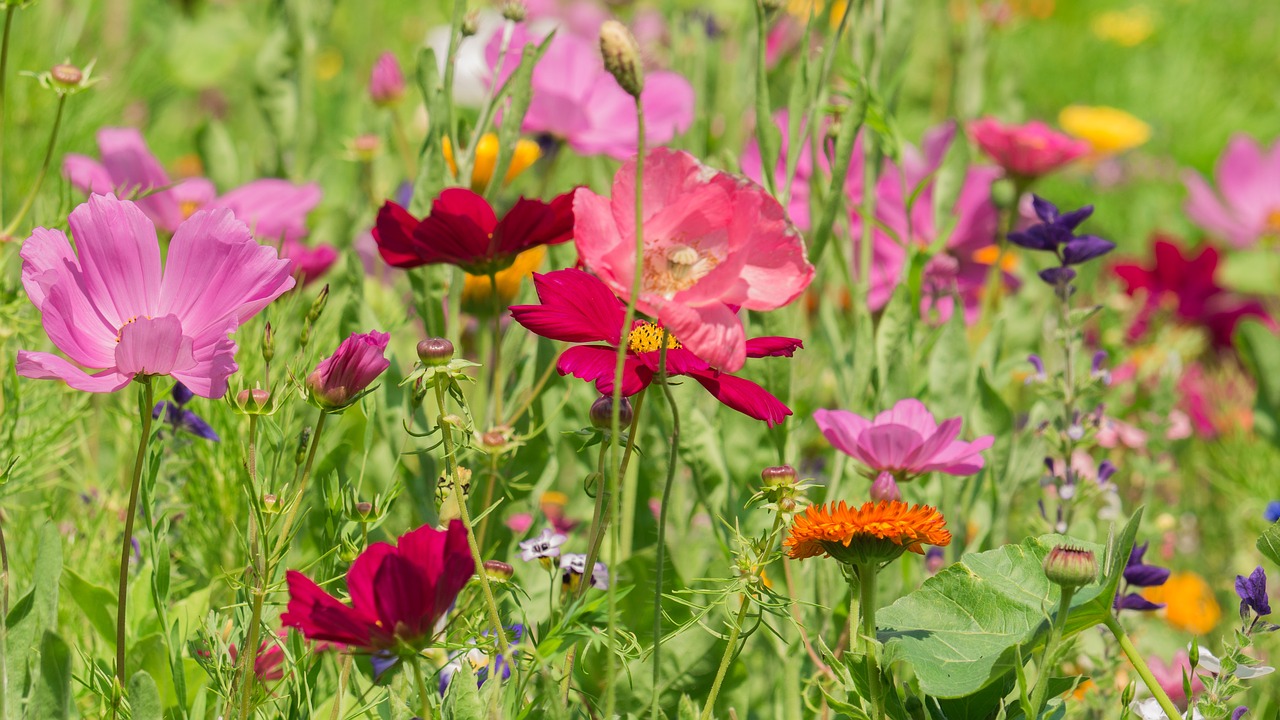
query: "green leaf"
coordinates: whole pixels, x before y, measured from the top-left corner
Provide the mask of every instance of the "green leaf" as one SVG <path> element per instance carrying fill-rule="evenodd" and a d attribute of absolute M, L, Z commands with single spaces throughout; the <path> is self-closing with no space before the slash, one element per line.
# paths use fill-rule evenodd
<path fill-rule="evenodd" d="M 469 662 L 463 661 L 452 677 L 442 705 L 441 720 L 483 720 L 485 713 L 475 678 Z"/>
<path fill-rule="evenodd" d="M 1257 549 L 1266 557 L 1279 567 L 1280 565 L 1280 522 L 1272 524 L 1258 539 L 1256 545 Z"/>
<path fill-rule="evenodd" d="M 62 572 L 62 556 L 61 537 L 53 523 L 47 523 L 40 529 L 40 539 L 32 576 L 32 589 L 11 611 L 6 621 L 8 630 L 5 644 L 8 690 L 6 699 L 7 707 L 18 708 L 27 684 L 27 678 L 36 648 L 44 631 L 56 626 L 59 576 Z"/>
<path fill-rule="evenodd" d="M 1045 578 L 1041 565 L 1053 546 L 1066 540 L 1060 536 L 1048 535 L 969 556 L 926 581 L 920 589 L 904 597 L 879 613 L 882 640 L 886 645 L 886 663 L 904 661 L 916 672 L 922 692 L 939 698 L 959 698 L 972 694 L 1012 673 L 1018 658 L 1031 658 L 1046 636 L 1060 591 Z M 1102 622 L 1112 611 L 1112 603 L 1128 554 L 1133 545 L 1142 513 L 1139 509 L 1130 519 L 1119 536 L 1107 548 L 1074 540 L 1070 542 L 1093 551 L 1098 558 L 1106 557 L 1104 579 L 1098 584 L 1084 587 L 1075 594 L 1063 639 Z"/>
<path fill-rule="evenodd" d="M 83 578 L 71 568 L 67 568 L 64 577 L 65 589 L 96 631 L 109 643 L 115 643 L 115 622 L 114 609 L 116 605 L 116 594 L 105 588 L 94 584 Z"/>
<path fill-rule="evenodd" d="M 127 693 L 133 720 L 163 720 L 163 708 L 155 681 L 146 671 L 139 671 L 130 678 Z"/>
<path fill-rule="evenodd" d="M 1260 435 L 1269 439 L 1273 445 L 1280 446 L 1280 378 L 1273 370 L 1280 366 L 1280 338 L 1264 324 L 1252 319 L 1246 319 L 1239 324 L 1234 335 L 1234 343 L 1241 357 L 1258 385 L 1254 408 L 1255 428 Z"/>
<path fill-rule="evenodd" d="M 71 690 L 72 664 L 70 648 L 60 637 L 47 629 L 43 636 L 40 648 L 40 667 L 39 678 L 34 684 L 30 705 L 29 716 L 35 718 L 70 718 L 73 703 Z"/>
<path fill-rule="evenodd" d="M 899 286 L 894 292 L 876 328 L 875 345 L 879 398 L 881 406 L 887 406 L 898 400 L 912 395 L 911 371 L 915 364 L 911 355 L 911 332 L 914 318 L 917 314 L 910 305 L 909 293 L 905 287 Z"/>
<path fill-rule="evenodd" d="M 941 417 L 961 416 L 971 405 L 968 399 L 971 374 L 970 354 L 962 313 L 956 312 L 943 327 L 929 355 L 927 370 L 928 392 L 931 407 Z"/>

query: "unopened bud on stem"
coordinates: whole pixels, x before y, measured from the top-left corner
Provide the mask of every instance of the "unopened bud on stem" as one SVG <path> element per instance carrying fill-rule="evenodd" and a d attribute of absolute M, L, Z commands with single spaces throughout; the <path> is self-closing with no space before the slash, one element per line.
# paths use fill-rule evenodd
<path fill-rule="evenodd" d="M 635 38 L 629 30 L 619 22 L 611 20 L 601 24 L 599 35 L 600 49 L 605 67 L 623 89 L 635 98 L 639 98 L 644 86 L 644 70 L 641 62 L 639 46 Z"/>
<path fill-rule="evenodd" d="M 594 401 L 590 409 L 589 414 L 593 427 L 602 430 L 608 430 L 612 428 L 613 396 L 604 395 Z M 619 414 L 619 428 L 627 428 L 634 418 L 632 406 L 628 399 L 622 398 Z"/>
<path fill-rule="evenodd" d="M 1058 545 L 1054 547 L 1044 561 L 1043 567 L 1046 577 L 1053 582 L 1065 588 L 1075 589 L 1090 584 L 1097 579 L 1098 566 L 1093 552 L 1082 548 Z"/>
<path fill-rule="evenodd" d="M 423 364 L 429 366 L 443 366 L 450 362 L 454 354 L 455 349 L 453 345 L 447 338 L 432 337 L 419 342 L 416 347 L 417 355 Z"/>

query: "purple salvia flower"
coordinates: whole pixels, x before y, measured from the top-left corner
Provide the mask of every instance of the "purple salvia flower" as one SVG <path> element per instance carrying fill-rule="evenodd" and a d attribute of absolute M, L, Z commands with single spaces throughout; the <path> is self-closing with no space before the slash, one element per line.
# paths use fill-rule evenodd
<path fill-rule="evenodd" d="M 1042 382 L 1046 380 L 1047 376 L 1042 359 L 1037 354 L 1030 354 L 1027 359 L 1030 364 L 1035 368 L 1036 373 L 1025 381 L 1028 384 L 1034 381 Z"/>
<path fill-rule="evenodd" d="M 1117 471 L 1116 466 L 1108 460 L 1104 460 L 1098 465 L 1097 472 L 1097 480 L 1100 485 L 1105 485 Z"/>
<path fill-rule="evenodd" d="M 1265 572 L 1262 567 L 1258 566 L 1249 577 L 1237 576 L 1235 582 L 1236 593 L 1241 600 L 1239 610 L 1243 622 L 1251 627 L 1256 624 L 1257 619 L 1269 615 L 1271 611 L 1267 589 Z"/>
<path fill-rule="evenodd" d="M 1243 705 L 1236 707 L 1231 716 L 1231 720 L 1238 720 L 1242 717 L 1248 712 L 1249 708 Z"/>
<path fill-rule="evenodd" d="M 1165 568 L 1144 564 L 1143 558 L 1150 544 L 1145 543 L 1140 546 L 1133 546 L 1123 574 L 1126 586 L 1149 587 L 1163 585 L 1169 577 L 1170 571 Z M 1118 594 L 1113 604 L 1116 610 L 1130 610 L 1147 611 L 1163 608 L 1164 604 L 1151 602 L 1137 593 L 1129 593 L 1121 595 Z"/>

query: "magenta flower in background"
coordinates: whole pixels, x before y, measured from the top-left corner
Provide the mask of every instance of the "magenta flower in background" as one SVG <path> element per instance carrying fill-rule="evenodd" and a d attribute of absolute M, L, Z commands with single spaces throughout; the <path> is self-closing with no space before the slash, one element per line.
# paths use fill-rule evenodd
<path fill-rule="evenodd" d="M 1192 679 L 1191 686 L 1193 695 L 1203 692 L 1205 688 L 1200 678 L 1192 671 L 1188 651 L 1179 649 L 1168 664 L 1164 663 L 1159 657 L 1153 656 L 1147 659 L 1150 670 L 1160 686 L 1174 703 L 1181 708 L 1186 708 L 1189 701 L 1183 683 L 1184 674 Z"/>
<path fill-rule="evenodd" d="M 393 105 L 399 102 L 405 92 L 405 79 L 399 64 L 394 54 L 390 52 L 384 52 L 377 59 L 371 71 L 368 89 L 371 100 L 377 105 L 385 107 Z"/>
<path fill-rule="evenodd" d="M 1006 124 L 988 116 L 969 124 L 969 133 L 976 144 L 1011 176 L 1029 180 L 1051 173 L 1088 154 L 1091 146 L 1085 141 L 1078 140 L 1057 131 L 1040 121 L 1034 121 L 1023 124 Z"/>
<path fill-rule="evenodd" d="M 1265 150 L 1250 136 L 1239 134 L 1233 137 L 1214 168 L 1218 186 L 1217 193 L 1198 173 L 1188 172 L 1183 176 L 1189 195 L 1185 208 L 1188 216 L 1200 227 L 1237 247 L 1249 247 L 1265 237 L 1280 237 L 1280 140 Z"/>
<path fill-rule="evenodd" d="M 584 155 L 602 154 L 621 160 L 636 154 L 638 129 L 634 100 L 604 68 L 597 41 L 569 33 L 558 33 L 532 72 L 532 99 L 522 126 L 524 132 L 549 134 L 566 142 L 574 151 Z M 666 71 L 647 72 L 641 98 L 645 114 L 646 142 L 651 146 L 664 144 L 689 127 L 693 121 L 694 94 L 691 84 L 677 73 Z M 500 84 L 514 71 L 525 45 L 540 42 L 543 37 L 532 35 L 521 25 L 515 28 L 502 68 L 497 68 L 501 36 L 495 33 L 486 50 L 489 64 L 494 70 L 491 82 Z"/>
<path fill-rule="evenodd" d="M 782 307 L 798 297 L 810 283 L 816 271 L 806 258 L 804 242 L 778 202 L 753 182 L 708 168 L 686 152 L 660 148 L 647 153 L 644 165 L 644 256 L 643 281 L 636 307 L 669 329 L 691 353 L 712 367 L 729 372 L 739 370 L 748 356 L 744 328 L 737 314 L 739 308 L 764 311 Z M 616 295 L 625 298 L 631 293 L 635 246 L 635 159 L 625 162 L 614 177 L 611 199 L 581 188 L 574 194 L 575 242 L 581 259 Z"/>
<path fill-rule="evenodd" d="M 958 440 L 962 424 L 961 417 L 951 418 L 938 424 L 931 413 L 918 399 L 905 399 L 870 420 L 848 411 L 819 409 L 814 416 L 823 434 L 834 447 L 862 463 L 875 475 L 885 471 L 900 481 L 908 481 L 933 471 L 958 476 L 973 475 L 983 468 L 984 462 L 981 453 L 992 446 L 995 436 L 987 436 L 968 442 Z"/>
<path fill-rule="evenodd" d="M 799 156 L 790 190 L 791 194 L 787 210 L 791 220 L 800 231 L 810 230 L 810 182 L 815 173 L 813 153 L 810 145 L 806 145 Z M 774 174 L 774 183 L 780 194 L 786 182 L 786 160 L 789 149 L 788 133 L 789 115 L 785 109 L 774 114 L 774 121 L 781 133 L 780 151 Z M 763 184 L 762 160 L 758 143 L 754 135 L 747 142 L 740 159 L 742 173 L 756 183 Z M 861 197 L 862 174 L 850 171 L 846 179 L 846 192 L 852 197 Z M 831 163 L 826 153 L 817 158 L 817 167 L 827 176 L 831 171 Z M 854 157 L 861 157 L 861 134 L 855 142 Z"/>
<path fill-rule="evenodd" d="M 534 276 L 535 289 L 542 304 L 510 307 L 513 318 L 534 333 L 555 340 L 572 343 L 603 343 L 578 345 L 563 351 L 557 364 L 558 373 L 594 382 L 602 396 L 613 393 L 616 355 L 625 319 L 625 306 L 601 280 L 581 270 L 565 269 Z M 783 421 L 792 411 L 758 384 L 715 369 L 685 346 L 679 336 L 670 336 L 668 345 L 667 370 L 670 376 L 690 376 L 724 405 L 773 426 Z M 629 350 L 625 359 L 622 394 L 630 396 L 649 386 L 658 372 L 662 328 L 653 323 L 638 319 L 625 339 Z M 745 340 L 746 357 L 790 356 L 803 345 L 795 338 L 764 337 Z"/>
<path fill-rule="evenodd" d="M 237 347 L 228 334 L 294 285 L 288 262 L 279 258 L 275 250 L 257 243 L 243 222 L 226 209 L 199 211 L 179 226 L 169 245 L 167 263 L 163 270 L 155 227 L 136 204 L 108 195 L 92 195 L 88 202 L 77 207 L 68 218 L 76 250 L 61 231 L 37 228 L 22 246 L 23 283 L 30 299 L 42 313 L 45 330 L 56 347 L 76 364 L 46 352 L 19 351 L 16 364 L 19 375 L 37 379 L 61 379 L 74 388 L 91 392 L 114 392 L 140 375 L 171 375 L 200 397 L 217 398 L 226 392 L 228 377 L 238 369 L 233 356 Z M 76 365 L 103 370 L 91 375 Z"/>
<path fill-rule="evenodd" d="M 306 380 L 310 398 L 324 411 L 333 412 L 344 409 L 356 401 L 372 382 L 391 365 L 384 355 L 390 335 L 376 330 L 361 334 L 353 334 L 343 341 L 331 356 L 320 362 Z"/>
<path fill-rule="evenodd" d="M 465 527 L 460 520 L 452 520 L 446 532 L 425 526 L 400 536 L 396 545 L 380 542 L 371 544 L 353 562 L 346 576 L 351 605 L 344 604 L 301 573 L 289 570 L 287 577 L 290 600 L 281 621 L 284 626 L 298 629 L 307 639 L 339 643 L 364 651 L 395 650 L 402 645 L 416 649 L 430 644 L 438 620 L 446 614 L 460 592 L 476 571 L 476 563 L 468 546 Z"/>
<path fill-rule="evenodd" d="M 97 135 L 102 162 L 83 155 L 69 154 L 64 158 L 63 172 L 75 187 L 85 193 L 139 195 L 136 203 L 158 228 L 171 233 L 198 209 L 228 208 L 263 241 L 281 244 L 283 255 L 295 264 L 307 283 L 319 276 L 336 260 L 337 250 L 324 244 L 311 249 L 301 241 L 308 235 L 307 216 L 320 202 L 323 193 L 317 183 L 298 185 L 284 179 L 268 178 L 253 181 L 219 196 L 212 182 L 204 177 L 189 178 L 173 184 L 163 167 L 151 152 L 140 132 L 132 128 L 102 128 Z"/>

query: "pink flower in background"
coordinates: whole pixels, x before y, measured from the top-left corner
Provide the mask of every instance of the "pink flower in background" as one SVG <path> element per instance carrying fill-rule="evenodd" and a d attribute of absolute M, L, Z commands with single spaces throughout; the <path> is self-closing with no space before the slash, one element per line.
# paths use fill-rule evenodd
<path fill-rule="evenodd" d="M 612 18 L 607 9 L 593 0 L 525 0 L 527 21 L 545 21 L 558 26 L 558 32 L 571 34 L 594 41 L 602 24 Z"/>
<path fill-rule="evenodd" d="M 1192 679 L 1191 686 L 1193 695 L 1206 690 L 1200 678 L 1192 671 L 1188 651 L 1179 649 L 1172 657 L 1170 663 L 1166 664 L 1158 657 L 1152 656 L 1147 659 L 1150 670 L 1160 686 L 1174 703 L 1181 708 L 1186 708 L 1189 699 L 1186 694 L 1183 682 L 1184 673 Z"/>
<path fill-rule="evenodd" d="M 975 143 L 1010 175 L 1026 179 L 1033 179 L 1051 173 L 1088 154 L 1091 146 L 1085 141 L 1072 138 L 1051 128 L 1043 122 L 1035 121 L 1023 124 L 1005 124 L 993 118 L 988 117 L 970 123 L 969 132 Z"/>
<path fill-rule="evenodd" d="M 73 388 L 93 392 L 114 392 L 141 375 L 171 375 L 201 397 L 216 398 L 225 394 L 228 377 L 236 371 L 235 343 L 228 337 L 236 328 L 294 285 L 288 262 L 279 258 L 275 250 L 257 243 L 244 223 L 226 209 L 201 210 L 179 225 L 169 245 L 167 263 L 162 271 L 156 228 L 135 203 L 96 194 L 73 211 L 68 219 L 76 250 L 61 231 L 37 228 L 22 247 L 23 283 L 30 299 L 42 313 L 44 327 L 54 345 L 80 366 L 104 369 L 92 375 L 58 356 L 43 352 L 19 351 L 16 371 L 27 378 L 64 380 Z"/>
<path fill-rule="evenodd" d="M 870 420 L 848 411 L 823 409 L 816 411 L 814 417 L 823 434 L 834 447 L 864 464 L 875 475 L 886 471 L 902 482 L 932 472 L 961 476 L 975 474 L 985 465 L 981 453 L 992 446 L 995 437 L 987 436 L 968 442 L 958 440 L 962 422 L 960 417 L 947 419 L 940 424 L 919 400 L 905 399 Z"/>
<path fill-rule="evenodd" d="M 388 333 L 372 331 L 362 334 L 353 334 L 343 341 L 331 356 L 322 361 L 305 380 L 310 396 L 322 408 L 328 411 L 340 410 L 350 405 L 379 376 L 391 365 L 384 355 L 390 337 Z"/>
<path fill-rule="evenodd" d="M 812 280 L 815 270 L 806 259 L 804 242 L 777 201 L 752 182 L 708 168 L 688 153 L 661 148 L 648 152 L 644 165 L 644 256 L 643 281 L 637 307 L 671 331 L 688 350 L 710 366 L 729 372 L 740 369 L 748 355 L 745 334 L 737 309 L 771 310 L 784 306 L 799 296 Z M 614 293 L 624 298 L 630 294 L 634 269 L 635 235 L 635 164 L 630 159 L 615 174 L 611 199 L 580 188 L 574 196 L 575 242 L 581 259 Z"/>
<path fill-rule="evenodd" d="M 1242 134 L 1233 137 L 1214 168 L 1218 187 L 1217 192 L 1197 173 L 1189 172 L 1183 177 L 1190 196 L 1184 209 L 1192 221 L 1209 232 L 1221 237 L 1236 247 L 1249 247 L 1265 237 L 1280 237 L 1280 140 L 1265 150 L 1252 138 Z"/>
<path fill-rule="evenodd" d="M 563 140 L 578 153 L 585 155 L 604 154 L 621 160 L 636 154 L 638 129 L 634 101 L 604 68 L 597 41 L 569 33 L 558 33 L 532 72 L 533 96 L 522 126 L 524 132 L 549 134 Z M 667 71 L 647 72 L 641 100 L 645 113 L 646 141 L 650 146 L 664 144 L 689 127 L 693 119 L 694 97 L 692 86 L 679 74 Z M 521 25 L 515 29 L 502 68 L 497 68 L 501 34 L 495 34 L 487 48 L 488 63 L 495 69 L 492 83 L 502 83 L 514 70 L 525 45 L 540 42 L 542 37 L 532 35 Z"/>
<path fill-rule="evenodd" d="M 258 680 L 262 682 L 272 682 L 284 678 L 283 664 L 285 659 L 283 644 L 287 637 L 286 631 L 281 630 L 276 633 L 276 638 L 268 637 L 261 642 L 259 652 L 255 657 L 254 672 Z M 230 657 L 233 663 L 238 662 L 238 650 L 236 644 L 231 644 L 228 649 Z"/>
<path fill-rule="evenodd" d="M 403 96 L 405 89 L 405 79 L 395 55 L 390 52 L 384 52 L 377 59 L 371 71 L 368 89 L 371 100 L 377 105 L 385 107 L 396 104 Z"/>
<path fill-rule="evenodd" d="M 297 264 L 307 283 L 322 274 L 336 260 L 337 250 L 324 244 L 310 249 L 301 240 L 308 235 L 306 217 L 320 203 L 322 192 L 318 184 L 297 185 L 287 180 L 272 178 L 255 180 L 219 196 L 212 182 L 206 178 L 196 177 L 173 183 L 138 131 L 132 128 L 102 128 L 97 135 L 102 162 L 83 155 L 69 154 L 64 159 L 63 172 L 76 188 L 86 193 L 137 195 L 136 205 L 162 230 L 173 233 L 186 217 L 201 209 L 227 208 L 251 229 L 256 237 L 267 242 L 280 242 L 284 256 Z"/>
<path fill-rule="evenodd" d="M 815 174 L 814 160 L 811 146 L 806 146 L 799 156 L 790 188 L 790 199 L 787 209 L 789 217 L 800 231 L 810 230 L 810 183 Z M 774 114 L 774 121 L 781 134 L 780 151 L 774 174 L 775 185 L 780 195 L 786 181 L 786 160 L 789 149 L 788 137 L 789 115 L 785 109 Z M 762 160 L 758 142 L 753 135 L 744 148 L 740 160 L 741 168 L 744 175 L 758 184 L 763 184 Z M 846 179 L 846 191 L 852 197 L 861 197 L 862 173 L 851 171 Z M 817 159 L 817 166 L 825 176 L 831 173 L 831 163 L 826 153 Z M 853 153 L 855 158 L 861 158 L 861 137 L 859 134 Z M 850 164 L 855 169 L 862 163 Z"/>

